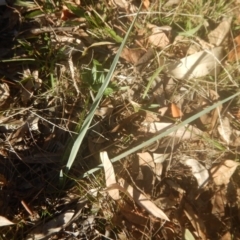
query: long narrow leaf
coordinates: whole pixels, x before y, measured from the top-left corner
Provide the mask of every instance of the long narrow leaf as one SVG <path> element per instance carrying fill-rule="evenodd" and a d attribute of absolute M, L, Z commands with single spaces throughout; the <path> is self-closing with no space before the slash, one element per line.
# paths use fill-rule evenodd
<path fill-rule="evenodd" d="M 127 33 L 116 55 L 108 73 L 104 82 L 99 90 L 97 95 L 92 105 L 88 115 L 85 120 L 83 124 L 79 134 L 72 148 L 66 167 L 65 172 L 67 173 L 70 169 L 75 159 L 82 142 L 85 136 L 92 121 L 95 111 L 97 108 L 104 93 L 104 92 L 108 85 L 110 81 L 115 69 L 119 59 L 121 53 L 126 43 L 128 37 L 133 27 L 138 15 L 137 13 Z M 139 14 L 139 10 L 141 9 L 141 4 L 138 11 Z"/>
<path fill-rule="evenodd" d="M 156 141 L 162 138 L 167 136 L 171 133 L 188 124 L 195 120 L 201 116 L 211 111 L 224 103 L 229 101 L 234 98 L 240 95 L 240 92 L 237 93 L 212 105 L 198 113 L 189 118 L 177 125 L 175 125 L 173 124 L 166 128 L 162 130 L 160 134 L 152 138 L 141 144 L 140 144 L 133 148 L 128 150 L 125 152 L 111 159 L 112 162 L 114 162 L 118 161 L 131 154 L 141 149 L 150 145 Z M 89 176 L 89 174 L 91 174 L 102 168 L 102 165 L 97 165 L 99 166 L 86 172 L 83 176 L 83 178 Z"/>

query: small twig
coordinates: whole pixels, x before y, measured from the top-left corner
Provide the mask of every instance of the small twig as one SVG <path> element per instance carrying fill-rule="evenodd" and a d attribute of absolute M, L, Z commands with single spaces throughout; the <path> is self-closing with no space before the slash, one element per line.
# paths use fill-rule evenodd
<path fill-rule="evenodd" d="M 72 50 L 70 50 L 68 58 L 68 63 L 71 75 L 72 81 L 73 79 L 73 84 L 77 92 L 77 96 L 79 96 L 80 92 L 80 91 L 77 85 L 75 77 L 74 68 L 74 67 L 72 59 Z"/>
<path fill-rule="evenodd" d="M 32 216 L 35 215 L 33 213 L 28 206 L 24 200 L 21 200 L 21 203 L 27 212 Z"/>

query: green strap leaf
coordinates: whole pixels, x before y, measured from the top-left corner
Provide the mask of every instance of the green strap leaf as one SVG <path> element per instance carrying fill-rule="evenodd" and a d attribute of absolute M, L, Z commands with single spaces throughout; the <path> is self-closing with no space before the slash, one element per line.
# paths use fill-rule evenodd
<path fill-rule="evenodd" d="M 138 12 L 133 21 L 127 32 L 125 37 L 116 55 L 108 73 L 105 80 L 102 85 L 98 92 L 98 93 L 92 105 L 88 115 L 85 120 L 83 124 L 79 134 L 73 146 L 66 166 L 65 173 L 68 173 L 75 159 L 82 142 L 88 130 L 93 118 L 95 111 L 97 108 L 104 93 L 104 92 L 108 85 L 111 79 L 119 59 L 121 53 L 126 43 L 128 37 L 132 29 L 137 18 L 139 12 L 141 8 L 142 4 L 141 4 L 139 8 Z"/>

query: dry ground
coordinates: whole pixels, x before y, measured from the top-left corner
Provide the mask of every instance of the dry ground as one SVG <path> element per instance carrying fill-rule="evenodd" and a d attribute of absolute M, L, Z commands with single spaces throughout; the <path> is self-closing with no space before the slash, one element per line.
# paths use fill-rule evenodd
<path fill-rule="evenodd" d="M 0 1 L 0 72 L 0 239 L 191 239 L 240 239 L 240 177 L 239 164 L 240 128 L 239 67 L 240 45 L 240 1 L 194 0 L 188 1 L 156 0 L 131 1 L 123 0 L 84 1 L 77 0 L 63 1 L 43 0 L 19 1 Z M 118 51 L 122 42 L 123 49 L 118 60 Z M 128 29 L 137 18 L 129 34 Z M 92 108 L 94 114 L 91 120 Z"/>

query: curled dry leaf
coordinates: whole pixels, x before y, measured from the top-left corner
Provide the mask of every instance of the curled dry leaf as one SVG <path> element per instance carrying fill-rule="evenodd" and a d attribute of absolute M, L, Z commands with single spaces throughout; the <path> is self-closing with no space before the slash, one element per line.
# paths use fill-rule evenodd
<path fill-rule="evenodd" d="M 111 161 L 110 160 L 106 151 L 102 152 L 100 152 L 100 158 L 103 164 L 105 174 L 106 186 L 107 187 L 112 186 L 110 185 L 116 184 L 116 181 L 114 169 Z M 108 191 L 109 195 L 115 200 L 119 200 L 120 198 L 119 194 L 119 190 L 117 189 L 113 189 Z"/>
<path fill-rule="evenodd" d="M 207 75 L 213 75 L 213 77 L 216 73 L 218 74 L 220 70 L 220 66 L 219 61 L 220 63 L 224 55 L 223 54 L 223 48 L 221 47 L 217 47 L 211 50 L 205 50 L 191 55 L 187 57 L 183 58 L 178 62 L 176 62 L 168 64 L 167 69 L 169 74 L 173 77 L 179 79 L 189 80 L 193 78 L 197 78 L 206 76 Z"/>
<path fill-rule="evenodd" d="M 225 161 L 216 166 L 212 167 L 211 171 L 211 175 L 213 180 L 216 185 L 219 185 L 228 184 L 232 175 L 235 171 L 236 169 L 239 165 L 239 163 L 232 160 L 225 160 Z"/>
<path fill-rule="evenodd" d="M 213 31 L 212 31 L 208 34 L 208 38 L 210 43 L 215 45 L 216 46 L 220 46 L 226 38 L 230 31 L 232 19 L 232 17 L 224 19 Z"/>
<path fill-rule="evenodd" d="M 209 173 L 207 169 L 201 164 L 197 160 L 188 158 L 190 159 L 183 159 L 181 162 L 186 165 L 190 167 L 192 171 L 193 176 L 196 178 L 198 185 L 199 188 L 204 186 L 208 183 L 209 177 Z"/>
<path fill-rule="evenodd" d="M 119 179 L 119 182 L 121 186 L 133 199 L 136 203 L 137 204 L 142 207 L 148 212 L 154 216 L 161 219 L 168 221 L 169 221 L 169 219 L 165 213 L 160 209 L 151 201 L 137 190 L 130 185 L 123 179 Z"/>
<path fill-rule="evenodd" d="M 15 223 L 12 222 L 6 218 L 2 216 L 0 216 L 0 227 L 5 226 L 7 226 L 15 224 Z"/>

